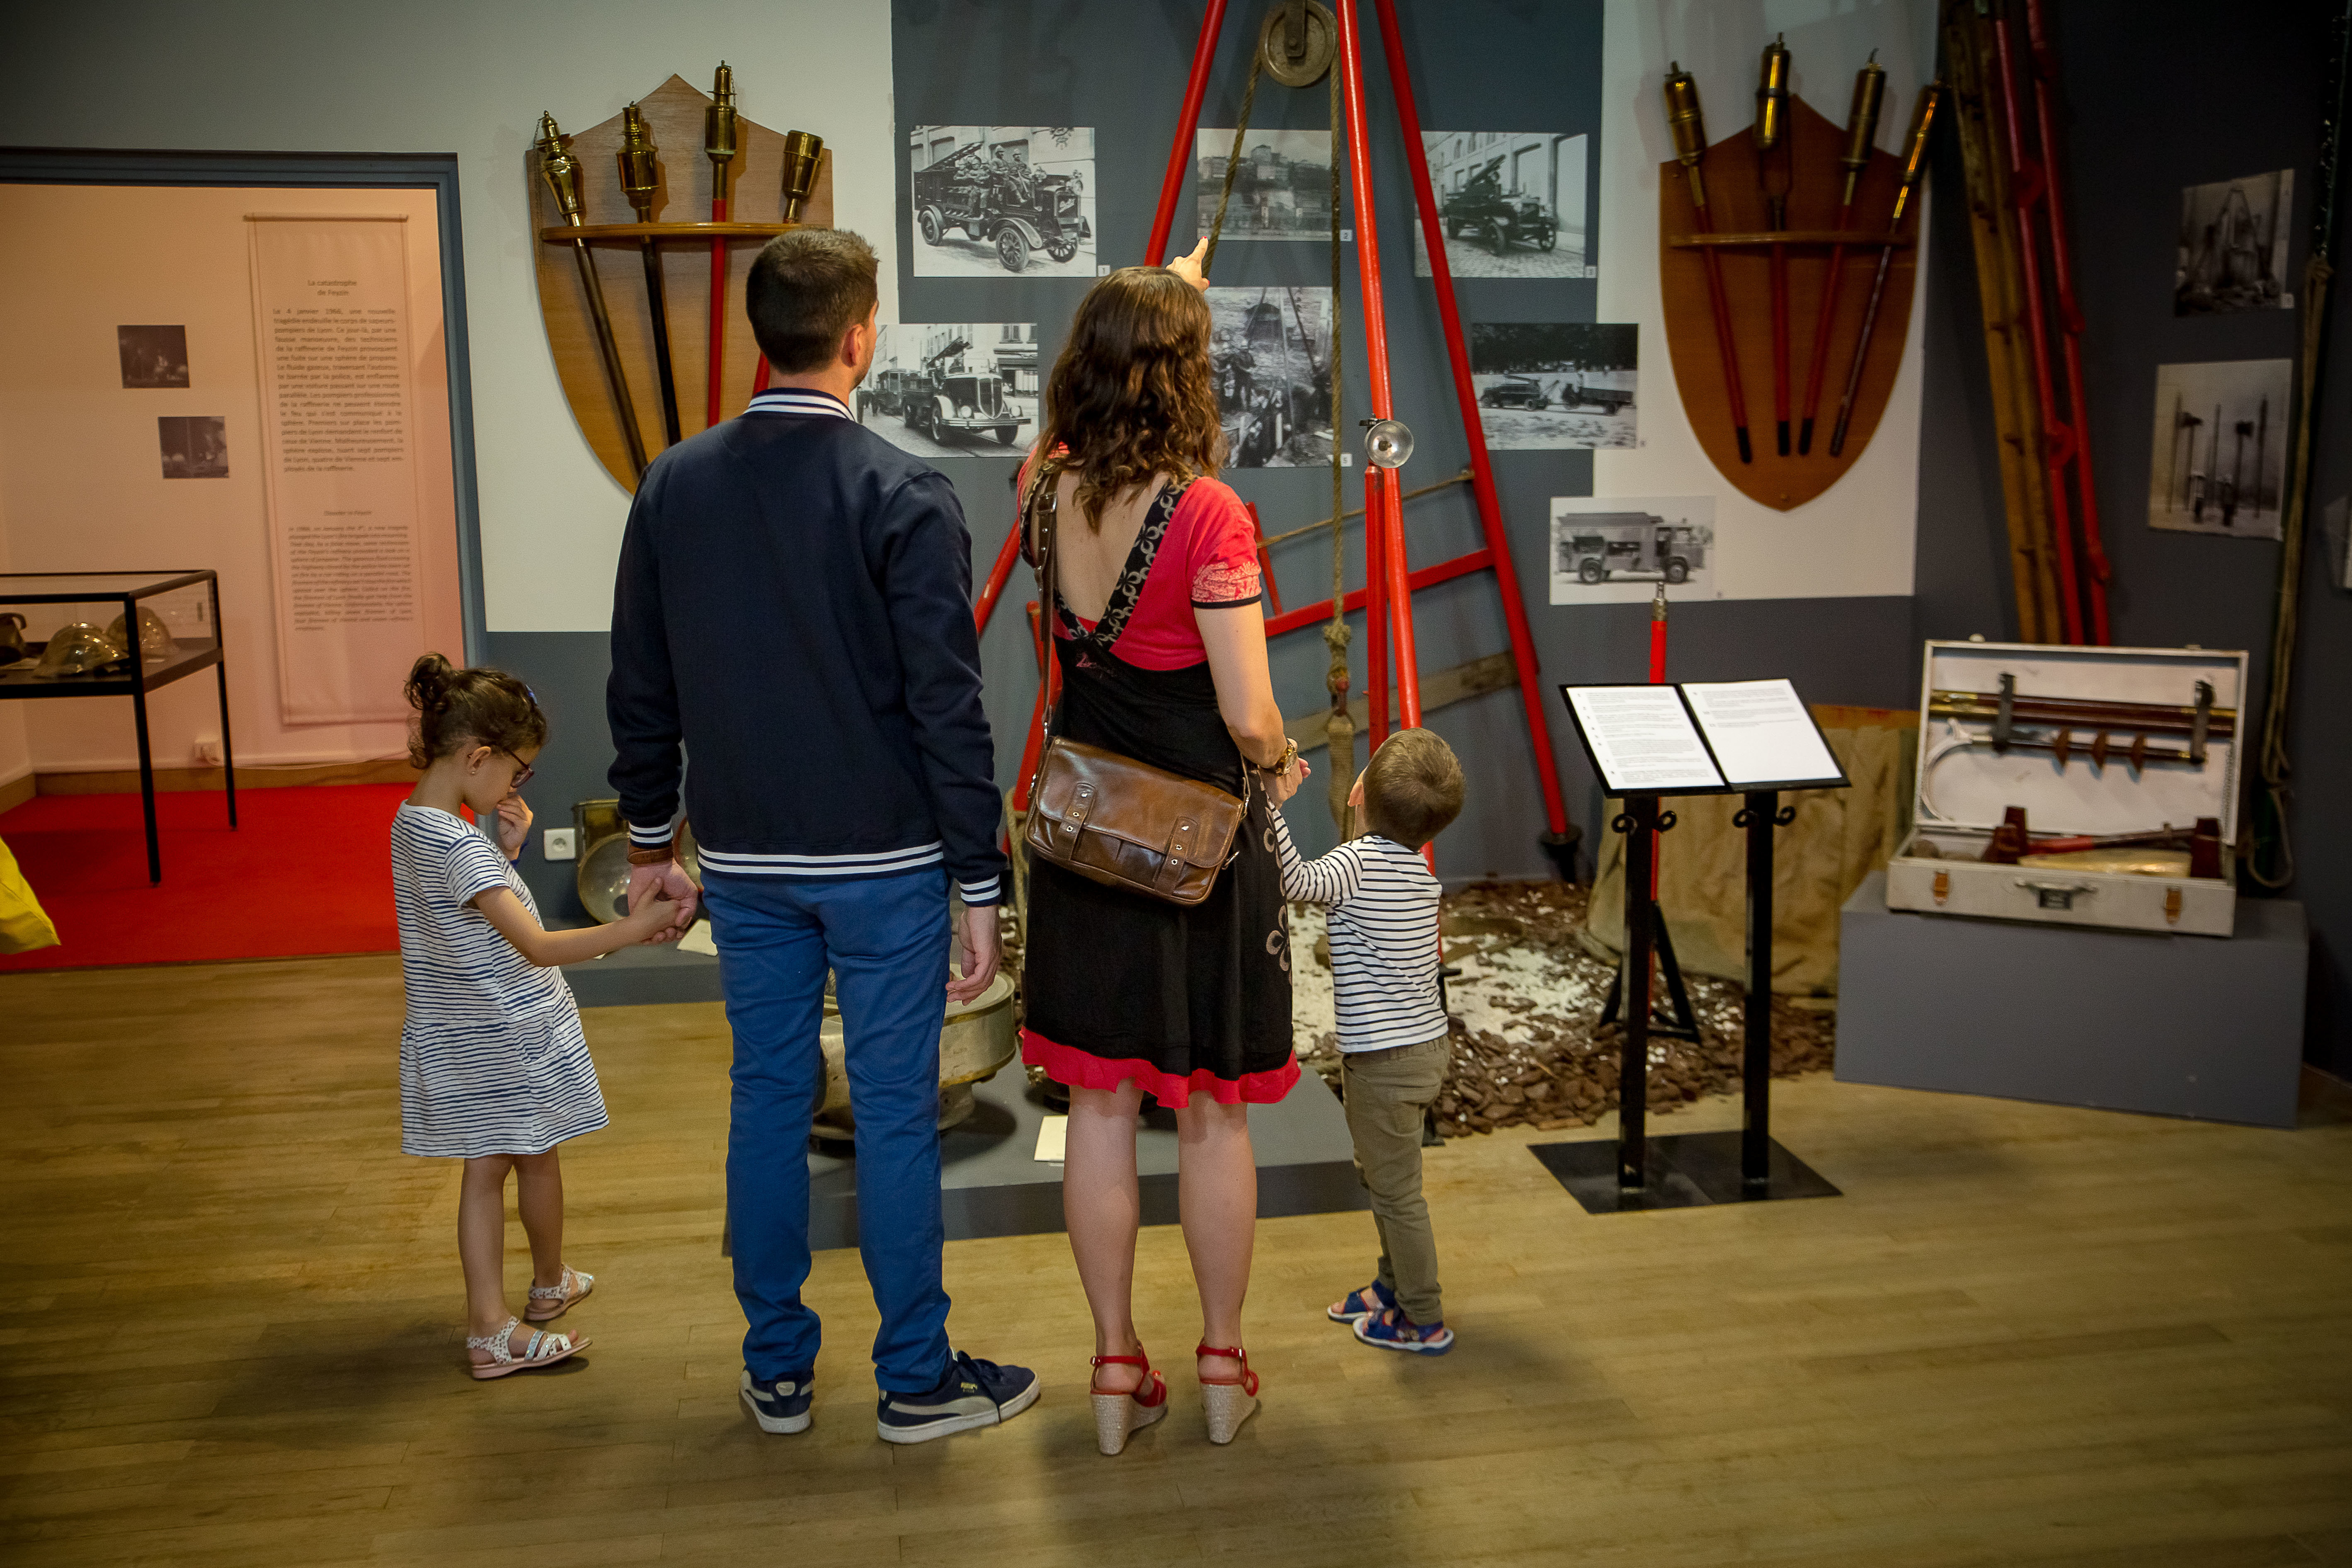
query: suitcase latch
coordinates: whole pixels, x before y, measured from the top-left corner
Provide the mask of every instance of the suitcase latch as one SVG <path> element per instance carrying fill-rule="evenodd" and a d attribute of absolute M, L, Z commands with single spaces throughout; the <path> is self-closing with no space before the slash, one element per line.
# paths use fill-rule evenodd
<path fill-rule="evenodd" d="M 1950 890 L 1950 874 L 1948 870 L 1939 869 L 1933 874 L 1932 891 L 1935 903 L 1942 905 L 1948 901 Z"/>
<path fill-rule="evenodd" d="M 2075 898 L 2096 893 L 2096 886 L 2084 883 L 2042 881 L 2019 878 L 2014 885 L 2035 893 L 2038 908 L 2046 910 L 2071 910 Z"/>
<path fill-rule="evenodd" d="M 2178 924 L 2183 906 L 2182 889 L 2177 886 L 2167 888 L 2164 904 L 2165 917 L 2168 924 Z"/>

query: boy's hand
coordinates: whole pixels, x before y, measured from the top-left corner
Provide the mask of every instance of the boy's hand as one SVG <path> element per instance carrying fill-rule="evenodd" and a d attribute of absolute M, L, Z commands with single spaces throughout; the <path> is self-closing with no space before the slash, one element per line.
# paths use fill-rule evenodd
<path fill-rule="evenodd" d="M 527 842 L 533 817 L 531 810 L 519 794 L 509 793 L 497 806 L 498 824 L 497 839 L 509 860 L 517 859 Z"/>

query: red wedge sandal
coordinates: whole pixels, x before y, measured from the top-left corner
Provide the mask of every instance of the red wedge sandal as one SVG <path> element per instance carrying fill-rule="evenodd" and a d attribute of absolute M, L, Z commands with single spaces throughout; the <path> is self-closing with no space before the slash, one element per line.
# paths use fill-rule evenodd
<path fill-rule="evenodd" d="M 1132 1434 L 1160 1420 L 1167 1413 L 1168 1394 L 1163 1376 L 1150 1365 L 1139 1344 L 1134 1355 L 1092 1356 L 1092 1366 L 1129 1365 L 1143 1368 L 1144 1377 L 1133 1392 L 1106 1393 L 1089 1387 L 1100 1451 L 1108 1457 L 1120 1454 Z"/>
<path fill-rule="evenodd" d="M 1200 1378 L 1210 1440 L 1218 1446 L 1230 1443 L 1242 1425 L 1257 1410 L 1259 1378 L 1248 1366 L 1245 1351 L 1240 1348 L 1216 1348 L 1203 1342 L 1196 1346 L 1196 1358 L 1214 1356 L 1234 1358 L 1241 1363 L 1240 1377 L 1224 1379 Z"/>

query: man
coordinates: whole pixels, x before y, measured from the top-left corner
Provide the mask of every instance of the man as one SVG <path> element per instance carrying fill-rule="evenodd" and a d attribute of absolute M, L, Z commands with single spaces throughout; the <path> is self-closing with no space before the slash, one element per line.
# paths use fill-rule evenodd
<path fill-rule="evenodd" d="M 806 1430 L 820 1323 L 800 1297 L 809 1267 L 806 1143 L 824 1079 L 818 1037 L 827 971 L 835 974 L 855 1123 L 860 1251 L 882 1320 L 875 1346 L 882 1438 L 914 1443 L 1009 1419 L 1036 1399 L 1035 1374 L 952 1352 L 947 1334 L 936 1110 L 942 997 L 965 1002 L 986 987 L 998 967 L 999 813 L 970 593 L 970 538 L 948 479 L 852 420 L 846 401 L 870 370 L 877 336 L 875 254 L 847 231 L 802 230 L 776 237 L 753 262 L 746 310 L 778 381 L 740 416 L 668 449 L 646 472 L 624 536 L 615 599 L 607 714 L 617 756 L 610 775 L 632 834 L 631 908 L 657 893 L 678 900 L 677 933 L 708 899 L 735 1047 L 727 1175 L 737 1295 L 749 1320 L 741 1394 L 766 1432 Z M 671 855 L 683 744 L 694 759 L 686 791 L 706 882 L 698 890 Z M 949 878 L 962 893 L 962 975 L 949 974 Z"/>

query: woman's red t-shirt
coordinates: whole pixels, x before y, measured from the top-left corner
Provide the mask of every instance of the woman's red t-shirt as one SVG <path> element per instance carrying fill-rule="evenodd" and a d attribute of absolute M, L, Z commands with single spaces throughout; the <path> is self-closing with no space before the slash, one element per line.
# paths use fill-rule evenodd
<path fill-rule="evenodd" d="M 1259 602 L 1263 595 L 1255 524 L 1250 511 L 1228 485 L 1204 477 L 1193 481 L 1179 501 L 1127 624 L 1111 649 L 1118 658 L 1140 668 L 1164 671 L 1201 664 L 1207 656 L 1193 614 L 1195 608 L 1224 608 Z M 1063 526 L 1086 526 L 1075 506 L 1063 518 Z M 1026 493 L 1026 466 L 1018 493 Z"/>

